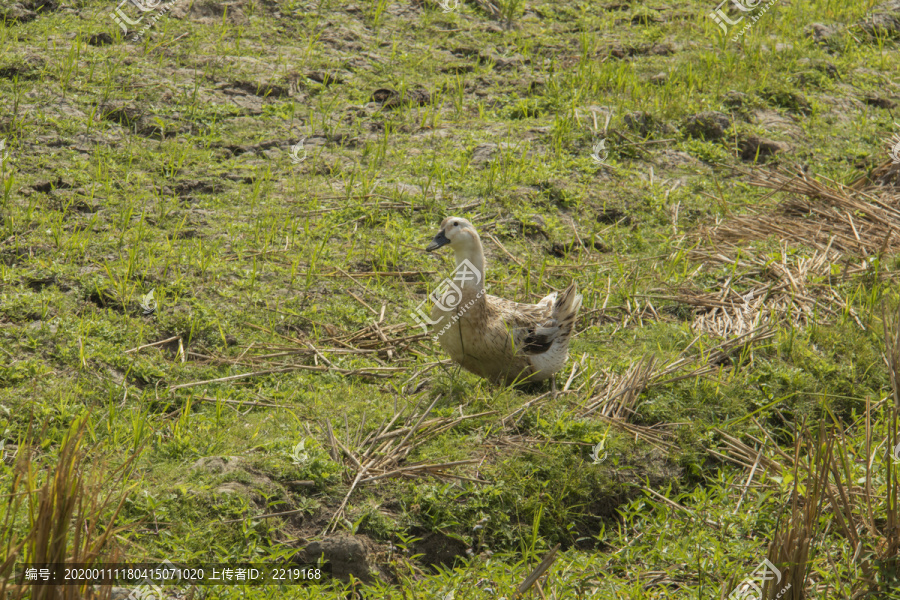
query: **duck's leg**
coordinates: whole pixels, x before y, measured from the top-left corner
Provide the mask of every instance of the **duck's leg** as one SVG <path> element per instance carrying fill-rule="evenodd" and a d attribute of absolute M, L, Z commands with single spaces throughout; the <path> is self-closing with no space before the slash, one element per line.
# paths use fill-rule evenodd
<path fill-rule="evenodd" d="M 558 395 L 557 391 L 556 382 L 556 376 L 555 374 L 550 377 L 551 387 L 551 396 L 554 401 L 557 399 L 557 395 Z"/>

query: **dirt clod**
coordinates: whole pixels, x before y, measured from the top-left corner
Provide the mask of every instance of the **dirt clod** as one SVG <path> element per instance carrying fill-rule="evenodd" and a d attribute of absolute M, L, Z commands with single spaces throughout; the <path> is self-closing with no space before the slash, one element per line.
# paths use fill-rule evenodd
<path fill-rule="evenodd" d="M 417 543 L 413 546 L 415 554 L 421 554 L 421 561 L 426 564 L 436 566 L 453 567 L 457 558 L 466 557 L 467 545 L 458 539 L 450 537 L 439 532 L 432 532 L 427 534 Z"/>
<path fill-rule="evenodd" d="M 786 151 L 789 147 L 786 143 L 763 139 L 755 136 L 739 141 L 738 147 L 741 159 L 746 161 L 763 160 L 775 155 L 775 154 Z"/>
<path fill-rule="evenodd" d="M 618 223 L 622 225 L 631 225 L 631 217 L 627 215 L 624 211 L 618 208 L 606 208 L 597 215 L 597 221 L 606 224 L 613 224 Z"/>
<path fill-rule="evenodd" d="M 623 118 L 625 125 L 630 129 L 643 137 L 645 137 L 651 133 L 655 124 L 653 117 L 649 113 L 641 111 L 637 111 L 635 112 L 627 113 Z"/>
<path fill-rule="evenodd" d="M 105 32 L 100 33 L 91 35 L 88 41 L 89 45 L 100 47 L 114 44 L 114 41 L 111 35 Z"/>
<path fill-rule="evenodd" d="M 688 117 L 684 122 L 684 131 L 689 137 L 702 139 L 710 141 L 716 141 L 722 139 L 731 123 L 728 115 L 715 111 L 706 111 Z"/>
<path fill-rule="evenodd" d="M 864 18 L 858 22 L 858 26 L 866 33 L 873 38 L 888 36 L 893 38 L 900 37 L 900 0 L 891 0 L 877 6 Z"/>
<path fill-rule="evenodd" d="M 314 563 L 320 556 L 324 555 L 325 560 L 331 564 L 333 577 L 344 581 L 348 580 L 351 575 L 357 579 L 367 582 L 374 579 L 370 562 L 370 545 L 364 536 L 333 535 L 317 541 L 310 542 L 299 555 L 304 562 Z"/>

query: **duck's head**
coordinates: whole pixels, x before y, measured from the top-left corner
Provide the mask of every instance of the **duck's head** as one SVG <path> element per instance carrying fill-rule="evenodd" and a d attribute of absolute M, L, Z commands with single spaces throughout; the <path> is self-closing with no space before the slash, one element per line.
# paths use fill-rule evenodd
<path fill-rule="evenodd" d="M 447 217 L 441 223 L 439 232 L 434 237 L 430 244 L 426 247 L 426 251 L 431 252 L 443 246 L 448 245 L 457 253 L 466 253 L 480 246 L 480 239 L 473 225 L 466 219 L 459 217 Z"/>

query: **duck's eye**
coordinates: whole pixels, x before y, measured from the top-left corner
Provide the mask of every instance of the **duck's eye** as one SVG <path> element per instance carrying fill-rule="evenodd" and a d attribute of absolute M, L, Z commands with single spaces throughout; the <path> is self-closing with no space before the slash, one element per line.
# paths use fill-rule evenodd
<path fill-rule="evenodd" d="M 454 222 L 454 227 L 458 227 L 459 225 L 459 223 L 458 222 Z"/>

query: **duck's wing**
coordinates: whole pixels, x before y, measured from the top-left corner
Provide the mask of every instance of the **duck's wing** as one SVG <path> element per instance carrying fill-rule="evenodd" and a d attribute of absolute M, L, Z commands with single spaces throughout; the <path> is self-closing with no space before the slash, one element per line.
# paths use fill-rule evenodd
<path fill-rule="evenodd" d="M 581 303 L 581 296 L 575 294 L 574 283 L 560 295 L 554 292 L 543 299 L 536 305 L 518 303 L 489 295 L 487 303 L 495 310 L 497 315 L 504 323 L 511 336 L 515 353 L 532 356 L 546 353 L 557 340 L 565 341 L 570 335 L 575 316 Z"/>

